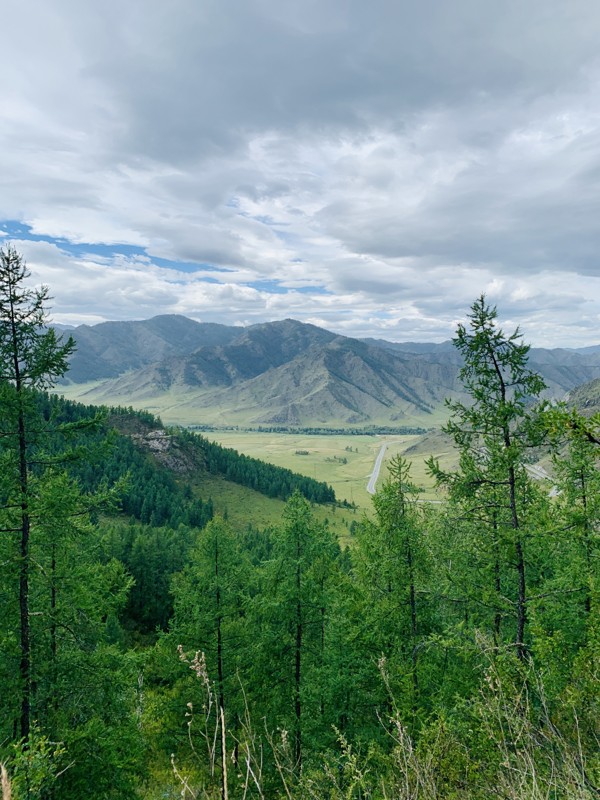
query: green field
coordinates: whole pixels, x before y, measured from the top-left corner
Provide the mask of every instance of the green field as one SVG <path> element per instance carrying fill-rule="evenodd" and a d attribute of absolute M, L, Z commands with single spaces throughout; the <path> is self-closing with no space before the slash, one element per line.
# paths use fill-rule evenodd
<path fill-rule="evenodd" d="M 425 460 L 431 455 L 439 459 L 443 468 L 454 469 L 457 463 L 452 446 L 445 437 L 435 431 L 422 435 L 369 435 L 359 434 L 321 435 L 272 433 L 259 431 L 226 431 L 218 430 L 201 432 L 203 436 L 240 452 L 328 483 L 334 488 L 337 498 L 356 505 L 359 511 L 369 513 L 371 508 L 371 497 L 366 488 L 381 446 L 386 443 L 387 447 L 378 482 L 380 486 L 387 474 L 386 464 L 394 455 L 402 454 L 412 462 L 411 475 L 413 480 L 423 491 L 423 499 L 434 500 L 439 498 L 425 469 Z M 134 401 L 130 404 L 135 408 L 147 410 L 161 417 L 164 424 L 190 425 L 208 422 L 205 414 L 200 420 L 198 410 L 187 409 L 183 414 L 181 402 L 184 398 L 175 391 L 150 402 Z M 100 382 L 57 387 L 57 393 L 84 403 L 91 401 L 85 394 L 91 391 L 94 403 L 130 405 L 129 401 L 122 397 L 104 397 L 100 401 L 94 393 Z M 445 422 L 446 410 L 439 408 L 430 417 L 412 420 L 403 420 L 401 423 L 428 426 Z M 257 502 L 249 501 L 254 508 Z"/>
<path fill-rule="evenodd" d="M 423 498 L 434 499 L 438 497 L 426 472 L 424 462 L 430 454 L 438 458 L 444 467 L 453 467 L 455 460 L 455 454 L 444 438 L 435 432 L 421 436 L 316 435 L 286 434 L 255 432 L 215 431 L 203 432 L 203 436 L 240 452 L 328 483 L 333 487 L 339 500 L 346 500 L 357 505 L 361 510 L 369 511 L 372 500 L 366 488 L 381 446 L 386 443 L 387 449 L 378 482 L 379 486 L 387 475 L 386 464 L 394 455 L 403 454 L 412 462 L 411 474 L 415 483 L 423 489 Z"/>
<path fill-rule="evenodd" d="M 247 529 L 248 523 L 257 528 L 277 527 L 281 525 L 285 501 L 267 497 L 253 490 L 227 481 L 220 477 L 205 475 L 197 485 L 202 498 L 212 498 L 216 512 L 226 517 L 235 530 Z M 353 521 L 359 521 L 363 516 L 363 510 L 336 507 L 332 505 L 324 505 L 314 504 L 313 513 L 316 519 L 322 522 L 327 521 L 331 529 L 335 532 L 342 547 L 350 544 L 350 527 Z"/>

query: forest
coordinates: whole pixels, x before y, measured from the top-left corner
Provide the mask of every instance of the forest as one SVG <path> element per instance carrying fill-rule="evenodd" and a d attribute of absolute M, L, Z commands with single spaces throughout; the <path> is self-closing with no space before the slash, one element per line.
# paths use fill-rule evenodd
<path fill-rule="evenodd" d="M 196 475 L 215 472 L 287 501 L 280 523 L 268 529 L 234 528 L 202 493 L 202 478 L 191 482 L 138 446 L 136 437 L 161 426 L 149 413 L 79 406 L 46 393 L 66 371 L 74 344 L 47 326 L 48 289 L 29 288 L 29 273 L 21 256 L 9 246 L 0 252 L 0 754 L 3 800 L 123 800 L 132 798 L 394 800 L 518 798 L 591 800 L 600 796 L 600 617 L 598 610 L 600 495 L 600 419 L 543 400 L 544 381 L 528 367 L 528 350 L 519 331 L 507 334 L 498 326 L 496 309 L 478 297 L 454 338 L 468 402 L 449 402 L 446 428 L 458 453 L 459 468 L 448 474 L 432 457 L 427 466 L 439 489 L 440 503 L 421 503 L 408 460 L 395 457 L 367 515 L 354 527 L 350 546 L 342 549 L 327 524 L 315 520 L 314 504 L 336 502 L 330 487 L 227 451 L 190 432 L 173 432 L 181 458 Z M 543 456 L 552 463 L 552 481 L 536 481 L 528 467 Z"/>

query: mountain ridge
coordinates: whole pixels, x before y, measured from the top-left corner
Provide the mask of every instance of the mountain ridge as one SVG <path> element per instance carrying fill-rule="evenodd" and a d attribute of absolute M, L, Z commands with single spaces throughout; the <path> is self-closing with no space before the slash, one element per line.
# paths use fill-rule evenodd
<path fill-rule="evenodd" d="M 463 396 L 459 379 L 460 355 L 450 343 L 396 343 L 383 340 L 350 338 L 307 323 L 289 319 L 241 327 L 196 322 L 180 315 L 161 315 L 146 321 L 105 323 L 95 326 L 81 326 L 70 332 L 78 346 L 68 378 L 73 385 L 95 380 L 97 384 L 79 396 L 89 402 L 133 404 L 153 410 L 167 408 L 171 419 L 237 423 L 300 425 L 317 423 L 352 425 L 396 422 L 429 417 L 442 408 L 445 398 Z M 530 367 L 539 372 L 548 384 L 547 396 L 560 397 L 577 386 L 600 377 L 600 353 L 589 347 L 580 353 L 571 349 L 530 349 Z"/>

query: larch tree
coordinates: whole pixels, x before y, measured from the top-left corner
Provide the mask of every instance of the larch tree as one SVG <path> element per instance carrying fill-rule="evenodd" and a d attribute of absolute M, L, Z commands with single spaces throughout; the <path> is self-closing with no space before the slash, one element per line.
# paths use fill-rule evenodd
<path fill-rule="evenodd" d="M 324 677 L 329 656 L 329 630 L 332 607 L 331 583 L 335 578 L 340 551 L 335 537 L 327 527 L 315 519 L 305 498 L 297 490 L 289 500 L 283 514 L 283 525 L 274 532 L 271 558 L 264 564 L 262 598 L 258 598 L 255 616 L 264 633 L 257 659 L 261 670 L 265 688 L 270 687 L 269 704 L 278 711 L 266 719 L 270 726 L 289 730 L 293 768 L 297 775 L 301 774 L 304 756 L 315 749 L 314 742 L 330 734 L 328 729 L 324 735 L 323 710 L 326 693 Z"/>
<path fill-rule="evenodd" d="M 22 256 L 10 245 L 0 250 L 0 401 L 2 412 L 0 423 L 3 462 L 2 481 L 3 518 L 2 532 L 18 536 L 19 561 L 18 576 L 19 585 L 20 709 L 20 736 L 27 741 L 31 727 L 31 653 L 29 591 L 30 585 L 30 536 L 31 528 L 30 495 L 31 456 L 34 447 L 44 435 L 44 423 L 35 413 L 35 391 L 49 388 L 68 369 L 68 359 L 75 346 L 71 338 L 64 342 L 58 338 L 53 328 L 46 327 L 48 291 L 46 287 L 32 289 L 25 286 L 30 274 Z"/>
<path fill-rule="evenodd" d="M 22 257 L 10 246 L 0 249 L 0 593 L 4 612 L 0 620 L 0 675 L 5 680 L 3 701 L 0 705 L 0 757 L 13 762 L 20 798 L 45 797 L 35 782 L 41 758 L 48 782 L 55 772 L 54 753 L 68 752 L 72 762 L 68 770 L 60 770 L 60 798 L 82 797 L 93 784 L 95 797 L 112 796 L 117 783 L 131 791 L 134 755 L 140 741 L 127 690 L 133 668 L 131 661 L 119 658 L 108 636 L 108 619 L 115 618 L 124 604 L 130 582 L 121 563 L 102 560 L 97 528 L 91 515 L 114 505 L 120 486 L 85 494 L 66 468 L 77 459 L 90 457 L 85 431 L 97 429 L 100 417 L 68 422 L 52 411 L 44 393 L 65 373 L 75 345 L 72 339 L 63 341 L 47 323 L 47 288 L 28 288 L 30 274 Z M 119 777 L 111 776 L 111 764 L 120 763 Z M 88 678 L 94 673 L 93 691 Z"/>
<path fill-rule="evenodd" d="M 448 401 L 451 417 L 443 430 L 453 438 L 460 455 L 459 471 L 453 474 L 444 473 L 432 457 L 427 464 L 437 481 L 449 489 L 451 499 L 462 508 L 462 514 L 486 528 L 492 543 L 496 602 L 515 609 L 514 645 L 518 656 L 522 661 L 527 655 L 526 637 L 528 596 L 525 541 L 531 528 L 532 513 L 536 504 L 536 493 L 526 469 L 532 449 L 541 443 L 541 428 L 536 421 L 535 405 L 545 387 L 543 379 L 528 367 L 528 346 L 524 344 L 519 329 L 507 336 L 497 324 L 497 308 L 489 306 L 482 294 L 472 305 L 468 325 L 459 325 L 453 342 L 463 359 L 460 377 L 468 397 L 468 402 Z M 505 566 L 516 573 L 516 590 L 514 595 L 500 583 Z M 495 614 L 494 629 L 499 635 L 499 618 Z"/>
<path fill-rule="evenodd" d="M 423 518 L 417 503 L 419 491 L 410 478 L 410 463 L 401 456 L 395 456 L 388 464 L 388 477 L 373 499 L 374 517 L 363 522 L 358 531 L 358 542 L 355 555 L 355 569 L 359 596 L 357 628 L 365 655 L 361 660 L 369 670 L 370 678 L 364 677 L 374 688 L 373 700 L 384 690 L 375 661 L 383 655 L 390 679 L 399 696 L 408 699 L 403 710 L 415 722 L 419 696 L 418 654 L 420 641 L 426 633 L 423 612 L 422 578 L 426 571 L 423 541 Z M 382 670 L 384 661 L 380 661 Z"/>
<path fill-rule="evenodd" d="M 174 610 L 170 633 L 163 639 L 168 646 L 174 641 L 186 652 L 203 651 L 209 676 L 214 682 L 216 709 L 215 729 L 219 732 L 213 743 L 212 762 L 218 764 L 221 798 L 228 798 L 227 758 L 229 753 L 235 766 L 240 723 L 244 715 L 244 692 L 246 687 L 249 641 L 251 637 L 245 615 L 245 607 L 251 582 L 248 559 L 240 546 L 240 537 L 222 517 L 216 516 L 200 531 L 189 555 L 189 563 L 173 580 Z M 234 768 L 228 782 L 234 783 L 237 777 Z M 167 652 L 172 653 L 170 645 Z"/>

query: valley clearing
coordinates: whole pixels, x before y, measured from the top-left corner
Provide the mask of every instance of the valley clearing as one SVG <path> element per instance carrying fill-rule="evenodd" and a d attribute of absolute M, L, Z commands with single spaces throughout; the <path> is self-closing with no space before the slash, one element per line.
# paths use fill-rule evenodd
<path fill-rule="evenodd" d="M 250 456 L 287 468 L 331 485 L 338 499 L 354 504 L 362 511 L 371 512 L 371 496 L 387 477 L 386 463 L 397 454 L 403 455 L 412 462 L 411 475 L 413 480 L 423 491 L 423 498 L 434 499 L 438 496 L 425 469 L 425 459 L 432 454 L 446 466 L 450 466 L 457 458 L 442 435 L 433 432 L 423 435 L 380 435 L 348 434 L 320 435 L 242 431 L 215 431 L 203 431 L 206 438 Z"/>

